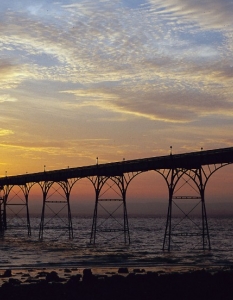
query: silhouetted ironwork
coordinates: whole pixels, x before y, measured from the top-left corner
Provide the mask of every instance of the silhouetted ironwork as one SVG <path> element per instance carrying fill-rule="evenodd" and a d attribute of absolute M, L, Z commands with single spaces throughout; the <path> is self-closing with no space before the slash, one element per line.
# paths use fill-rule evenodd
<path fill-rule="evenodd" d="M 19 190 L 16 192 L 13 191 L 13 187 L 16 186 L 11 184 L 5 186 L 3 190 L 4 191 L 3 202 L 3 227 L 5 231 L 8 227 L 7 218 L 6 219 L 7 211 L 7 207 L 10 211 L 12 216 L 12 220 L 18 217 L 22 210 L 26 210 L 26 224 L 28 236 L 32 235 L 31 234 L 30 217 L 28 203 L 29 191 L 32 184 L 33 183 L 27 183 L 23 185 L 17 185 Z M 11 198 L 8 197 L 12 195 L 10 194 L 13 194 Z M 19 194 L 22 192 L 23 196 Z"/>
<path fill-rule="evenodd" d="M 124 235 L 124 243 L 130 243 L 130 237 L 128 219 L 126 203 L 126 193 L 128 186 L 131 181 L 139 172 L 134 173 L 129 173 L 118 176 L 111 177 L 101 176 L 88 177 L 92 183 L 94 187 L 96 196 L 91 235 L 90 242 L 91 243 L 95 244 L 96 240 L 96 235 L 101 234 L 105 232 L 117 233 L 118 234 L 122 232 Z M 108 190 L 113 190 L 117 194 L 118 198 L 113 198 L 112 196 L 107 198 L 102 197 L 106 194 L 103 191 L 103 187 L 108 185 Z M 108 215 L 98 224 L 98 208 L 99 204 Z M 118 202 L 119 204 L 111 211 L 107 208 L 102 205 L 107 202 Z M 123 224 L 114 216 L 118 213 L 120 208 L 122 208 L 123 220 Z M 115 222 L 110 223 L 109 221 L 110 219 Z M 111 235 L 111 239 L 117 236 L 112 237 Z M 107 182 L 110 181 L 110 184 Z M 117 189 L 113 188 L 117 187 Z"/>
<path fill-rule="evenodd" d="M 19 205 L 13 202 L 9 203 L 8 198 L 11 191 L 14 186 L 19 186 L 25 198 L 22 204 L 26 207 L 28 235 L 31 234 L 28 204 L 29 193 L 33 184 L 39 184 L 41 188 L 43 196 L 43 203 L 39 233 L 39 238 L 43 239 L 43 234 L 45 226 L 45 209 L 47 205 L 61 203 L 62 202 L 67 210 L 67 225 L 65 226 L 69 233 L 69 237 L 73 238 L 73 233 L 70 203 L 70 194 L 74 184 L 79 180 L 83 178 L 87 178 L 92 182 L 95 192 L 95 202 L 90 242 L 95 244 L 97 234 L 105 232 L 109 233 L 120 232 L 124 233 L 124 241 L 130 243 L 128 219 L 126 205 L 126 192 L 129 184 L 135 176 L 141 173 L 153 170 L 161 174 L 167 183 L 168 191 L 168 207 L 163 246 L 163 250 L 171 251 L 171 245 L 173 237 L 182 236 L 200 236 L 202 240 L 202 248 L 211 249 L 205 202 L 205 189 L 210 176 L 220 168 L 233 162 L 233 147 L 203 151 L 194 152 L 174 155 L 170 146 L 170 155 L 164 156 L 139 159 L 102 164 L 99 164 L 97 159 L 97 164 L 89 166 L 50 171 L 46 171 L 44 165 L 44 172 L 12 176 L 6 176 L 0 179 L 0 185 L 3 195 L 0 199 L 0 231 L 7 229 L 7 222 L 6 209 L 8 205 Z M 198 231 L 192 232 L 177 232 L 180 227 L 180 223 L 174 225 L 173 218 L 173 207 L 176 206 L 184 215 L 182 220 L 187 219 L 191 220 L 190 213 L 194 210 L 186 213 L 182 210 L 176 202 L 181 199 L 186 201 L 191 200 L 197 200 L 198 202 L 194 207 L 201 205 L 201 226 L 197 226 Z M 98 207 L 104 203 L 110 201 L 119 202 L 120 206 L 123 206 L 123 220 L 122 227 L 107 227 L 105 221 L 98 225 Z M 189 181 L 195 184 L 197 195 L 177 194 L 175 190 L 180 182 L 185 176 L 189 178 L 184 184 L 190 184 Z M 103 198 L 101 193 L 106 185 L 110 180 L 117 188 L 119 193 L 117 197 Z M 64 193 L 64 200 L 60 201 L 55 199 L 51 200 L 48 195 L 56 182 Z M 114 218 L 113 213 L 105 209 L 109 218 Z"/>
<path fill-rule="evenodd" d="M 203 168 L 198 169 L 193 169 L 189 170 L 183 169 L 173 169 L 161 173 L 166 181 L 168 186 L 169 194 L 169 199 L 166 225 L 164 238 L 163 245 L 163 250 L 167 249 L 169 252 L 171 248 L 171 240 L 173 236 L 201 236 L 202 240 L 202 248 L 203 250 L 207 248 L 210 250 L 211 249 L 209 232 L 208 227 L 204 193 L 206 183 L 208 179 L 203 183 Z M 191 221 L 190 214 L 195 207 L 200 204 L 201 206 L 201 212 L 202 222 L 201 226 L 192 221 L 195 226 L 196 232 L 177 232 L 177 227 L 183 220 L 187 218 Z M 197 196 L 188 196 L 186 195 L 174 196 L 174 192 L 177 184 L 185 174 L 189 179 L 182 185 L 189 184 L 190 179 L 196 185 L 197 189 Z M 197 204 L 195 203 L 192 209 L 186 214 L 174 201 L 179 199 L 186 200 L 198 200 Z M 183 219 L 176 224 L 172 225 L 172 208 L 174 204 L 176 205 L 183 214 Z M 212 174 L 211 172 L 209 176 Z"/>
<path fill-rule="evenodd" d="M 40 226 L 39 233 L 39 239 L 43 239 L 43 236 L 44 230 L 49 224 L 51 220 L 55 217 L 59 217 L 59 213 L 60 213 L 65 209 L 67 209 L 67 223 L 63 224 L 65 229 L 68 231 L 69 237 L 70 239 L 73 238 L 73 232 L 71 212 L 70 203 L 70 196 L 71 190 L 73 186 L 77 181 L 79 179 L 75 178 L 74 178 L 63 181 L 58 182 L 58 186 L 57 189 L 53 187 L 54 183 L 53 181 L 43 181 L 38 184 L 40 185 L 43 195 L 43 202 L 42 209 Z M 54 214 L 50 218 L 45 225 L 45 211 L 46 207 Z M 55 194 L 57 193 L 62 196 L 62 200 L 58 200 L 50 198 L 50 197 Z M 52 206 L 57 204 L 61 205 L 61 206 L 58 212 L 55 212 Z M 48 195 L 49 191 L 52 191 L 52 195 Z M 60 193 L 59 189 L 63 190 L 63 194 Z M 61 222 L 63 222 L 63 218 L 60 218 Z M 55 228 L 50 225 L 50 229 Z"/>
<path fill-rule="evenodd" d="M 93 176 L 120 176 L 125 173 L 136 172 L 143 172 L 152 170 L 177 168 L 190 169 L 198 169 L 202 166 L 215 164 L 228 164 L 233 162 L 233 147 L 220 149 L 203 151 L 180 154 L 155 157 L 131 160 L 127 160 L 118 162 L 102 164 L 80 167 L 41 172 L 14 176 L 8 176 L 0 178 L 0 187 L 3 187 L 7 185 L 23 185 L 31 182 L 38 183 L 44 181 L 55 181 L 53 182 L 65 181 L 71 178 L 83 178 Z"/>
<path fill-rule="evenodd" d="M 4 226 L 4 200 L 1 196 L 0 201 L 0 233 L 3 233 L 5 229 Z"/>

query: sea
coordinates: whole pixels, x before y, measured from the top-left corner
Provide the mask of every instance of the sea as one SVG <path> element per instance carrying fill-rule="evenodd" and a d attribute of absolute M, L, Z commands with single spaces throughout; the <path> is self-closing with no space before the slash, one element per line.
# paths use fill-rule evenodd
<path fill-rule="evenodd" d="M 233 218 L 229 217 L 208 217 L 208 227 L 211 246 L 211 251 L 207 247 L 203 251 L 202 242 L 202 236 L 196 232 L 196 227 L 201 230 L 202 219 L 197 217 L 193 220 L 187 222 L 177 217 L 172 220 L 173 224 L 179 224 L 180 235 L 171 237 L 171 251 L 163 250 L 163 243 L 166 224 L 166 216 L 155 217 L 147 216 L 133 216 L 128 219 L 129 225 L 130 243 L 125 243 L 123 232 L 97 232 L 95 244 L 90 244 L 91 231 L 92 227 L 92 216 L 78 216 L 72 218 L 73 230 L 73 238 L 70 239 L 65 221 L 60 218 L 46 219 L 44 225 L 43 239 L 39 239 L 40 217 L 31 217 L 31 236 L 27 236 L 26 218 L 20 218 L 20 222 L 16 219 L 12 221 L 8 228 L 0 237 L 0 268 L 3 269 L 65 267 L 79 267 L 83 268 L 104 267 L 133 267 L 137 268 L 141 267 L 172 266 L 194 266 L 207 267 L 212 266 L 221 267 L 233 265 Z M 122 220 L 114 220 L 120 224 Z M 100 223 L 105 221 L 100 219 Z M 198 234 L 196 234 L 188 234 L 193 232 Z"/>

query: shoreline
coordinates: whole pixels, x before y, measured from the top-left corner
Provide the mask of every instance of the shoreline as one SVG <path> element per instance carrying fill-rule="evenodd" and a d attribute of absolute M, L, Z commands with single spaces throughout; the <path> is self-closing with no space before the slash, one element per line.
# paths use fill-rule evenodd
<path fill-rule="evenodd" d="M 151 299 L 152 295 L 156 299 L 233 299 L 233 266 L 207 266 L 204 268 L 200 266 L 157 266 L 155 267 L 136 268 L 126 267 L 70 268 L 32 268 L 10 269 L 0 269 L 0 299 L 32 299 L 37 300 L 41 299 L 45 300 L 50 299 L 62 300 L 89 299 L 99 299 L 103 300 L 108 299 Z"/>
<path fill-rule="evenodd" d="M 74 275 L 82 275 L 84 270 L 91 270 L 94 276 L 103 275 L 114 275 L 119 273 L 124 274 L 118 271 L 121 269 L 127 269 L 127 272 L 125 274 L 138 273 L 144 273 L 151 272 L 164 274 L 181 273 L 192 272 L 202 270 L 209 272 L 228 271 L 233 271 L 233 264 L 211 265 L 206 265 L 170 264 L 163 265 L 165 264 L 151 266 L 141 265 L 136 266 L 134 265 L 125 265 L 124 264 L 117 266 L 82 266 L 78 265 L 52 266 L 43 266 L 39 267 L 35 266 L 21 267 L 20 266 L 16 267 L 0 267 L 0 288 L 3 281 L 5 282 L 8 278 L 23 279 L 27 279 L 27 276 L 36 279 L 35 277 L 42 272 L 46 273 L 55 272 L 60 276 L 64 276 L 68 278 Z M 4 273 L 9 271 L 11 275 L 4 276 Z M 44 275 L 36 278 L 43 279 Z"/>
<path fill-rule="evenodd" d="M 204 271 L 208 273 L 213 274 L 220 272 L 233 272 L 233 265 L 171 265 L 164 265 L 151 266 L 119 266 L 112 267 L 100 266 L 87 267 L 79 266 L 63 266 L 32 267 L 28 267 L 6 268 L 0 267 L 0 288 L 4 283 L 15 282 L 22 284 L 39 283 L 40 281 L 47 280 L 46 276 L 51 273 L 55 274 L 56 273 L 59 279 L 58 282 L 67 283 L 71 277 L 78 276 L 80 277 L 80 282 L 83 279 L 85 271 L 88 270 L 93 276 L 98 277 L 104 276 L 111 277 L 115 275 L 120 275 L 125 277 L 131 274 L 137 275 L 139 274 L 144 275 L 152 273 L 159 275 L 159 276 L 164 275 L 181 274 L 185 274 L 197 272 Z"/>

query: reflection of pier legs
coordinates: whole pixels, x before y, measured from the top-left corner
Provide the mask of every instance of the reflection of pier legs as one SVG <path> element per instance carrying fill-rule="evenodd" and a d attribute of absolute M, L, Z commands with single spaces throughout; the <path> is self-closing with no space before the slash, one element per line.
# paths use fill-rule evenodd
<path fill-rule="evenodd" d="M 126 204 L 126 191 L 128 183 L 126 182 L 126 178 L 122 175 L 123 176 L 109 177 L 100 176 L 89 178 L 93 184 L 95 189 L 96 196 L 93 219 L 90 243 L 95 244 L 97 235 L 105 239 L 109 240 L 118 238 L 123 233 L 125 243 L 130 243 L 130 238 L 128 220 Z M 113 195 L 103 198 L 103 195 L 107 195 L 109 191 L 115 191 L 113 192 L 119 196 L 114 198 L 113 199 Z M 101 215 L 100 208 L 105 215 Z M 103 190 L 104 184 L 107 189 Z M 123 224 L 122 221 L 122 214 L 123 216 Z M 121 209 L 121 212 L 118 211 Z"/>
<path fill-rule="evenodd" d="M 167 182 L 169 190 L 169 199 L 166 225 L 163 244 L 163 250 L 167 249 L 169 251 L 171 250 L 171 246 L 182 242 L 182 239 L 190 237 L 194 239 L 194 237 L 201 237 L 201 246 L 203 250 L 211 248 L 210 241 L 205 203 L 204 192 L 205 186 L 202 181 L 202 169 L 192 170 L 177 169 L 173 169 L 168 171 L 167 175 L 163 175 Z M 197 195 L 187 196 L 176 196 L 176 192 L 186 185 L 188 185 L 190 189 L 194 189 Z M 197 203 L 193 203 L 193 207 L 187 212 L 182 208 L 180 203 L 178 204 L 180 200 L 184 202 L 187 206 L 187 201 L 197 201 Z M 200 224 L 191 214 L 198 206 L 201 206 L 201 220 Z M 175 207 L 181 216 L 174 221 L 172 221 L 172 216 Z M 178 188 L 178 182 L 185 177 L 183 184 Z M 187 225 L 192 226 L 187 229 Z M 189 182 L 191 181 L 193 185 Z"/>

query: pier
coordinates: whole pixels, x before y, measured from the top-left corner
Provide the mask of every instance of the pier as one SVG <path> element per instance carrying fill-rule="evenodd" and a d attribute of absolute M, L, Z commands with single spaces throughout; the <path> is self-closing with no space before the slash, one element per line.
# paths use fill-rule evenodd
<path fill-rule="evenodd" d="M 113 234 L 122 235 L 125 243 L 130 243 L 130 238 L 129 223 L 127 211 L 127 190 L 130 184 L 135 177 L 143 172 L 154 171 L 160 174 L 166 182 L 168 194 L 168 198 L 167 221 L 164 229 L 163 250 L 171 251 L 172 239 L 178 236 L 199 236 L 202 241 L 202 249 L 211 249 L 211 245 L 208 224 L 205 200 L 205 190 L 210 177 L 219 169 L 233 162 L 233 147 L 226 148 L 193 152 L 181 154 L 173 154 L 171 149 L 170 155 L 131 160 L 102 164 L 97 163 L 93 165 L 81 167 L 56 170 L 13 176 L 7 176 L 0 178 L 0 187 L 1 191 L 0 206 L 0 230 L 3 234 L 8 228 L 7 215 L 7 207 L 12 206 L 21 205 L 26 211 L 27 227 L 27 234 L 31 236 L 30 215 L 28 204 L 32 187 L 37 184 L 40 188 L 43 202 L 42 204 L 41 217 L 39 229 L 39 239 L 43 239 L 43 235 L 45 226 L 45 217 L 47 205 L 61 205 L 67 210 L 67 221 L 66 228 L 69 233 L 69 238 L 73 238 L 72 218 L 72 214 L 70 206 L 70 195 L 73 188 L 77 181 L 86 178 L 90 181 L 93 186 L 95 194 L 94 210 L 90 238 L 90 243 L 95 244 L 99 233 L 103 235 Z M 174 205 L 178 207 L 177 200 L 192 201 L 196 201 L 194 206 L 200 205 L 201 217 L 201 227 L 197 225 L 197 231 L 181 231 L 182 225 L 173 223 L 173 209 Z M 121 206 L 122 218 L 122 222 L 116 222 L 116 226 L 109 226 L 107 222 L 98 223 L 99 214 L 99 207 L 109 202 L 120 203 L 117 209 Z M 24 196 L 23 203 L 20 204 L 7 201 L 16 186 L 20 189 Z M 57 192 L 59 188 L 63 194 L 63 200 L 55 200 L 48 196 L 52 188 Z M 182 188 L 185 184 L 190 186 L 194 189 L 196 193 L 191 195 L 182 193 Z M 116 192 L 116 197 L 104 197 L 103 188 L 112 189 Z M 185 213 L 180 207 L 180 210 L 184 215 L 183 219 L 190 219 L 190 213 Z M 112 218 L 116 221 L 114 216 L 114 212 L 109 212 L 105 209 L 108 214 L 108 218 Z M 183 178 L 183 183 L 179 188 L 179 195 L 176 191 L 176 189 Z"/>

